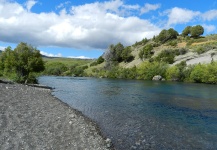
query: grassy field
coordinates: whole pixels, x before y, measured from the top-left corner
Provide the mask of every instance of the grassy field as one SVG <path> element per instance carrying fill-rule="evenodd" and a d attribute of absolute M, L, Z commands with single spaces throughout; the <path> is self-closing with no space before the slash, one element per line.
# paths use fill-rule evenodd
<path fill-rule="evenodd" d="M 43 57 L 43 59 L 45 62 L 46 63 L 50 63 L 59 62 L 67 66 L 75 65 L 76 64 L 80 66 L 88 64 L 94 61 L 91 59 L 80 59 L 70 58 L 66 58 L 50 57 Z"/>

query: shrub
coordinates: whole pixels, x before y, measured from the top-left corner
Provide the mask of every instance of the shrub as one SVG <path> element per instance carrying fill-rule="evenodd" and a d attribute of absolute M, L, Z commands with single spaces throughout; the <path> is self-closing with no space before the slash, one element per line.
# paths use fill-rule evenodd
<path fill-rule="evenodd" d="M 166 71 L 166 79 L 169 80 L 176 81 L 180 80 L 180 71 L 178 67 L 176 66 L 171 66 L 173 67 L 169 67 Z"/>
<path fill-rule="evenodd" d="M 139 54 L 139 58 L 143 60 L 143 59 L 147 58 L 151 58 L 151 56 L 155 53 L 151 50 L 153 50 L 153 46 L 150 44 L 146 44 L 148 45 L 144 46 L 142 50 L 140 50 Z"/>
<path fill-rule="evenodd" d="M 137 72 L 137 78 L 139 79 L 152 80 L 152 78 L 156 75 L 162 75 L 160 76 L 165 77 L 166 70 L 168 66 L 166 63 L 162 62 L 155 62 L 151 63 L 149 62 L 145 62 L 140 66 L 138 67 Z"/>
<path fill-rule="evenodd" d="M 174 52 L 176 51 L 171 50 L 167 49 L 169 50 L 163 50 L 156 58 L 155 56 L 155 61 L 169 63 L 170 64 L 174 63 L 175 53 Z"/>

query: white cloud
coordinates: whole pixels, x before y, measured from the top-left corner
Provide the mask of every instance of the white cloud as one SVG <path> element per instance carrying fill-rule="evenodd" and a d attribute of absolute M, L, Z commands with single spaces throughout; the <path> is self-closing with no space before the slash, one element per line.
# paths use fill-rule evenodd
<path fill-rule="evenodd" d="M 211 10 L 206 12 L 202 15 L 202 17 L 205 21 L 206 20 L 210 21 L 216 19 L 217 19 L 217 10 Z"/>
<path fill-rule="evenodd" d="M 92 59 L 92 58 L 84 56 L 68 56 L 68 58 L 72 58 L 81 59 Z"/>
<path fill-rule="evenodd" d="M 67 2 L 60 3 L 57 7 L 56 5 L 56 9 L 60 9 L 65 7 L 65 6 L 70 4 L 72 2 L 68 1 L 65 1 Z"/>
<path fill-rule="evenodd" d="M 204 24 L 202 25 L 207 33 L 210 33 L 216 30 L 216 26 L 212 25 L 208 25 Z"/>
<path fill-rule="evenodd" d="M 25 5 L 26 5 L 27 11 L 29 12 L 33 6 L 38 2 L 34 0 L 28 0 Z"/>
<path fill-rule="evenodd" d="M 22 5 L 15 2 L 6 2 L 0 1 L 0 29 L 1 33 L 0 40 L 5 42 L 16 43 L 23 41 L 36 46 L 53 46 L 86 49 L 105 49 L 111 44 L 115 44 L 119 41 L 125 45 L 130 45 L 145 38 L 150 38 L 159 33 L 161 29 L 147 20 L 141 19 L 137 17 L 125 16 L 128 10 L 134 10 L 139 7 L 136 5 L 125 5 L 122 0 L 111 0 L 113 1 L 98 2 L 77 6 L 73 6 L 70 13 L 63 9 L 58 13 L 53 12 L 47 13 L 34 13 L 30 11 L 35 1 L 28 1 L 27 9 L 22 6 Z"/>
<path fill-rule="evenodd" d="M 55 54 L 49 53 L 42 51 L 40 51 L 40 55 L 41 54 L 45 56 L 52 57 L 62 57 L 62 54 L 61 53 Z"/>
<path fill-rule="evenodd" d="M 140 12 L 141 10 L 141 14 L 143 14 L 153 10 L 156 10 L 162 6 L 159 4 L 152 4 L 146 3 L 144 7 L 142 8 L 141 8 Z"/>
<path fill-rule="evenodd" d="M 170 25 L 182 24 L 187 23 L 195 19 L 195 17 L 198 17 L 201 13 L 198 11 L 193 11 L 186 9 L 175 7 L 173 8 L 167 12 L 168 14 L 168 19 L 169 17 L 167 25 L 171 26 Z"/>
<path fill-rule="evenodd" d="M 2 46 L 0 46 L 0 50 L 4 51 L 6 47 Z"/>

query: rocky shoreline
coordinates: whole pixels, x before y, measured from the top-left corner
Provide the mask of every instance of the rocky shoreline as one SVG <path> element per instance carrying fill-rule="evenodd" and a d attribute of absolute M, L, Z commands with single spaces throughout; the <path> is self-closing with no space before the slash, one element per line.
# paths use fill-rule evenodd
<path fill-rule="evenodd" d="M 113 149 L 111 143 L 109 139 L 105 139 L 101 134 L 99 129 L 96 124 L 89 119 L 82 115 L 82 113 L 78 111 L 73 109 L 69 106 L 51 95 L 51 90 L 48 88 L 44 88 L 32 86 L 28 86 L 19 84 L 9 84 L 0 82 L 0 150 L 13 149 L 52 149 L 57 150 L 61 149 L 68 150 L 102 150 Z"/>

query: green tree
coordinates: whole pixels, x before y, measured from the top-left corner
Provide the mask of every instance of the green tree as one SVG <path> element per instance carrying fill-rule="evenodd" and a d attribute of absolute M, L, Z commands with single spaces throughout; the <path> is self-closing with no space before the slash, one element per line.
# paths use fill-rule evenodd
<path fill-rule="evenodd" d="M 200 25 L 196 25 L 196 26 L 191 27 L 191 33 L 190 31 L 191 37 L 197 38 L 201 36 L 199 35 L 202 35 L 204 32 L 204 28 Z"/>
<path fill-rule="evenodd" d="M 30 45 L 21 42 L 14 50 L 11 50 L 11 47 L 6 48 L 4 52 L 2 53 L 1 58 L 1 62 L 3 65 L 3 67 L 1 67 L 4 71 L 4 75 L 10 77 L 8 78 L 13 78 L 13 80 L 17 82 L 24 83 L 35 82 L 36 80 L 34 74 L 38 72 L 40 72 L 44 70 L 44 63 L 41 56 L 40 51 Z"/>
<path fill-rule="evenodd" d="M 121 59 L 125 62 L 129 62 L 133 60 L 134 58 L 132 54 L 131 53 L 132 49 L 131 51 L 131 47 L 128 47 L 124 48 L 124 49 L 121 54 Z"/>
<path fill-rule="evenodd" d="M 104 62 L 104 59 L 101 55 L 97 60 L 97 64 L 100 64 Z"/>
<path fill-rule="evenodd" d="M 173 67 L 169 67 L 166 72 L 166 79 L 169 80 L 176 81 L 180 80 L 180 71 L 178 67 L 176 66 L 171 66 Z"/>
<path fill-rule="evenodd" d="M 191 33 L 191 26 L 187 26 L 182 32 L 182 36 L 186 37 L 187 36 Z"/>
<path fill-rule="evenodd" d="M 146 58 L 151 58 L 151 56 L 155 53 L 151 50 L 153 50 L 153 46 L 150 44 L 148 44 L 144 46 L 142 50 L 140 50 L 139 54 L 139 58 L 142 60 Z"/>
<path fill-rule="evenodd" d="M 190 75 L 190 80 L 194 82 L 200 83 L 204 82 L 204 76 L 206 71 L 206 67 L 203 65 L 199 64 L 195 66 L 192 71 Z"/>
<path fill-rule="evenodd" d="M 63 63 L 59 62 L 53 62 L 51 63 L 47 63 L 45 66 L 45 68 L 44 73 L 48 75 L 54 75 L 58 76 L 63 75 L 66 70 L 67 72 L 67 68 Z"/>
<path fill-rule="evenodd" d="M 166 29 L 162 30 L 156 38 L 156 40 L 162 42 L 160 43 L 164 43 L 168 41 L 173 39 L 177 39 L 178 34 L 179 35 L 177 31 L 172 28 L 171 28 L 167 30 Z"/>
<path fill-rule="evenodd" d="M 142 65 L 138 67 L 137 72 L 137 78 L 139 79 L 152 80 L 152 78 L 156 75 L 162 75 L 160 76 L 165 77 L 165 75 L 168 65 L 166 63 L 162 62 L 151 62 L 153 63 L 147 62 L 145 62 L 141 64 Z"/>

